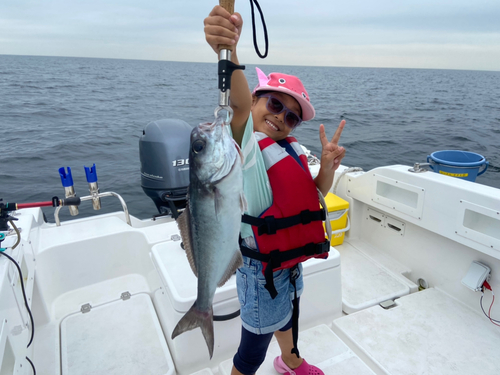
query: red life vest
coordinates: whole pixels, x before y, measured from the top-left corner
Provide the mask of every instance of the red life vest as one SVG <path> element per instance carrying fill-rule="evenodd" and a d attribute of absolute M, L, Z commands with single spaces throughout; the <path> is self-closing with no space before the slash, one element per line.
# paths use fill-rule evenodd
<path fill-rule="evenodd" d="M 263 262 L 263 272 L 266 277 L 267 284 L 272 283 L 272 272 L 286 268 L 291 268 L 299 263 L 311 258 L 327 258 L 330 247 L 329 242 L 325 240 L 325 234 L 322 222 L 325 218 L 325 212 L 320 208 L 317 189 L 308 167 L 307 158 L 297 140 L 293 136 L 285 139 L 291 147 L 290 152 L 295 153 L 302 165 L 281 146 L 270 138 L 260 133 L 255 133 L 263 156 L 273 195 L 273 204 L 257 218 L 244 214 L 242 222 L 251 224 L 257 246 L 258 252 L 242 249 L 243 254 Z M 273 285 L 265 285 L 272 295 L 276 293 Z"/>

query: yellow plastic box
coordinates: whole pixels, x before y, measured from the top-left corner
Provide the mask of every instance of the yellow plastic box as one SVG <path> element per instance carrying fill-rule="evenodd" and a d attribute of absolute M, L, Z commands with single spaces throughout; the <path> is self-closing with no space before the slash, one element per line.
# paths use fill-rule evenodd
<path fill-rule="evenodd" d="M 325 197 L 325 202 L 327 206 L 329 220 L 330 220 L 332 232 L 331 246 L 334 246 L 342 244 L 344 240 L 345 233 L 348 229 L 348 214 L 349 202 L 348 202 L 332 193 L 328 193 Z"/>

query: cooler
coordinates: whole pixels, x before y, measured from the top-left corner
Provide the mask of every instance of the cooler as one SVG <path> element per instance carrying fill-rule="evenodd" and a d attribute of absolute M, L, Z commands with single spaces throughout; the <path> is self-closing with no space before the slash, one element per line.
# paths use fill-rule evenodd
<path fill-rule="evenodd" d="M 350 227 L 348 217 L 348 213 L 349 203 L 343 199 L 337 196 L 332 193 L 328 193 L 325 198 L 325 202 L 327 206 L 328 214 L 328 220 L 330 220 L 332 231 L 331 246 L 341 245 L 344 239 L 345 233 Z"/>

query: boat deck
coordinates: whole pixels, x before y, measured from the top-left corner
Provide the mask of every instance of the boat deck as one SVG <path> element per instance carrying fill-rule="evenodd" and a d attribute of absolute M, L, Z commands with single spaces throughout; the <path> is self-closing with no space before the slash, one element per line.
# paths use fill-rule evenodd
<path fill-rule="evenodd" d="M 299 345 L 302 356 L 322 369 L 326 375 L 353 374 L 359 375 L 382 374 L 398 375 L 431 374 L 472 374 L 481 369 L 481 375 L 497 375 L 500 364 L 497 349 L 500 345 L 500 330 L 492 330 L 489 321 L 439 290 L 433 288 L 399 298 L 395 307 L 386 310 L 378 305 L 334 320 L 331 327 L 323 324 L 300 332 Z M 173 364 L 163 352 L 166 348 L 156 316 L 149 297 L 139 293 L 129 301 L 119 301 L 96 308 L 93 313 L 70 316 L 61 322 L 61 337 L 62 373 L 74 375 L 92 370 L 92 374 L 136 374 L 140 365 L 140 374 L 173 373 Z M 277 342 L 273 339 L 264 363 L 257 374 L 276 375 L 272 361 L 280 352 Z M 193 374 L 214 374 L 229 375 L 232 367 L 232 357 Z M 111 345 L 119 349 L 121 341 L 123 348 L 133 349 L 130 353 L 119 350 L 127 358 L 111 363 L 100 357 L 101 353 L 109 353 L 107 346 Z M 133 360 L 148 358 L 154 353 L 156 360 Z M 144 324 L 145 320 L 151 323 L 146 330 Z M 136 367 L 129 367 L 133 361 Z M 85 353 L 84 358 L 78 353 Z M 139 332 L 133 328 L 141 328 Z"/>
<path fill-rule="evenodd" d="M 491 330 L 491 322 L 436 288 L 433 288 L 399 298 L 395 307 L 388 309 L 376 306 L 334 320 L 332 326 L 320 325 L 300 332 L 299 345 L 302 356 L 322 369 L 326 375 L 351 375 L 388 374 L 392 375 L 439 374 L 474 374 L 480 369 L 482 375 L 496 375 L 500 366 L 500 358 L 496 353 L 500 343 L 500 330 Z M 257 373 L 264 375 L 276 375 L 272 364 L 273 360 L 280 352 L 277 342 L 273 339 L 265 361 Z M 198 375 L 209 375 L 214 374 L 229 375 L 232 367 L 232 357 L 216 365 L 194 373 Z"/>
<path fill-rule="evenodd" d="M 307 359 L 308 363 L 316 365 L 323 370 L 326 375 L 354 374 L 359 375 L 369 375 L 376 374 L 326 325 L 320 325 L 301 332 L 299 336 L 299 341 L 298 345 L 300 350 L 301 356 Z M 263 375 L 276 375 L 277 373 L 273 366 L 273 361 L 276 356 L 280 355 L 280 350 L 277 341 L 274 339 L 269 348 L 265 361 L 257 373 Z M 221 375 L 230 375 L 232 364 L 232 358 L 221 363 L 218 368 Z"/>
<path fill-rule="evenodd" d="M 300 331 L 299 346 L 302 356 L 322 369 L 326 375 L 360 375 L 469 374 L 481 369 L 481 375 L 496 375 L 500 366 L 500 357 L 496 356 L 496 350 L 500 345 L 500 330 L 493 326 L 485 317 L 438 289 L 432 288 L 419 292 L 416 285 L 405 277 L 411 270 L 364 241 L 350 238 L 336 248 L 342 260 L 342 308 L 350 314 Z M 51 309 L 59 323 L 39 327 L 38 334 L 60 342 L 61 374 L 74 375 L 90 371 L 94 374 L 178 374 L 169 352 L 168 333 L 164 322 L 160 294 L 165 298 L 162 287 L 150 294 L 147 280 L 142 276 L 133 273 L 73 290 L 56 298 Z M 232 357 L 238 341 L 235 337 L 233 347 L 222 356 L 206 362 L 207 367 L 192 373 L 198 375 L 229 375 L 232 367 Z M 152 258 L 160 249 L 172 247 L 163 263 L 194 279 L 187 269 L 183 269 L 177 262 L 185 263 L 185 256 L 175 241 L 168 241 L 153 247 Z M 264 363 L 257 374 L 276 375 L 272 361 L 280 352 L 277 342 L 273 339 Z M 41 345 L 35 358 L 40 368 L 57 368 L 57 359 L 50 356 L 51 348 Z M 92 311 L 85 313 L 75 310 L 75 306 L 82 306 L 85 301 L 91 301 Z M 388 299 L 395 299 L 396 306 L 386 310 L 377 304 Z M 113 361 L 105 360 L 110 351 L 120 353 Z M 122 300 L 118 297 L 125 290 L 131 293 L 131 298 Z M 189 278 L 185 277 L 183 287 L 187 289 Z M 196 330 L 187 334 L 201 337 Z M 174 224 L 164 224 L 165 230 Z M 187 307 L 192 303 L 186 299 Z M 154 360 L 147 359 L 153 354 Z M 166 274 L 176 275 L 173 271 Z"/>
<path fill-rule="evenodd" d="M 497 351 L 500 346 L 500 330 L 492 326 L 488 319 L 465 306 L 437 289 L 429 289 L 399 298 L 396 307 L 387 309 L 377 306 L 337 319 L 333 323 L 333 330 L 360 355 L 365 356 L 384 369 L 386 374 L 396 375 L 437 374 L 443 375 L 454 374 L 469 374 L 496 375 L 500 366 L 500 358 Z"/>
<path fill-rule="evenodd" d="M 377 255 L 383 256 L 365 242 L 358 240 L 350 241 L 336 247 L 341 256 L 342 266 L 342 308 L 345 313 L 350 314 L 375 305 L 387 300 L 392 300 L 411 293 L 417 290 L 417 286 L 401 274 L 411 271 L 393 260 L 387 258 L 376 260 Z"/>

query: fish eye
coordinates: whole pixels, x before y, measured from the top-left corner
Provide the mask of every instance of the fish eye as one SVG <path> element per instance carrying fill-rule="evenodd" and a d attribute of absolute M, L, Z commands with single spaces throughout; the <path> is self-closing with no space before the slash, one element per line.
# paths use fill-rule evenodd
<path fill-rule="evenodd" d="M 194 153 L 198 153 L 202 151 L 204 149 L 205 145 L 205 141 L 201 140 L 196 140 L 192 145 L 192 149 Z"/>

